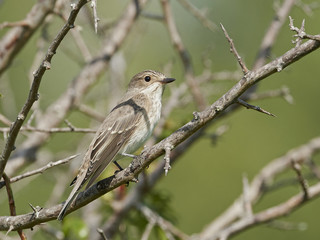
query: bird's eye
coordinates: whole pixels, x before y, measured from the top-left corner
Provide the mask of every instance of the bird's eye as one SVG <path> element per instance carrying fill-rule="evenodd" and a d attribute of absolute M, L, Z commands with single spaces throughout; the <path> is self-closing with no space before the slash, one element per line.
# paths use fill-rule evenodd
<path fill-rule="evenodd" d="M 151 79 L 151 77 L 149 76 L 147 76 L 143 79 L 147 82 L 149 82 Z"/>

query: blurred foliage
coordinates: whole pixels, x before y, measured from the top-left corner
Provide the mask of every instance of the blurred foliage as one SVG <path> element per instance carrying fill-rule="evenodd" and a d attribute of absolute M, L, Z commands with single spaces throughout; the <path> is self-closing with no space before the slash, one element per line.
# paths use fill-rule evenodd
<path fill-rule="evenodd" d="M 288 86 L 295 102 L 291 105 L 279 98 L 260 100 L 253 103 L 277 115 L 275 119 L 250 110 L 242 109 L 218 121 L 206 131 L 213 134 L 219 126 L 226 124 L 230 129 L 213 144 L 209 138 L 203 137 L 187 151 L 143 202 L 152 209 L 177 225 L 180 229 L 188 234 L 200 232 L 206 225 L 225 210 L 242 192 L 241 178 L 245 172 L 250 181 L 260 169 L 273 159 L 319 135 L 320 110 L 318 106 L 320 81 L 319 63 L 320 51 L 316 51 L 279 73 L 273 75 L 259 83 L 259 92 L 277 89 L 284 85 Z M 206 9 L 208 18 L 217 24 L 223 23 L 241 55 L 249 68 L 254 61 L 262 38 L 274 15 L 274 1 L 254 0 L 206 0 L 200 1 L 192 0 L 191 2 L 200 9 Z M 141 17 L 136 25 L 119 51 L 126 62 L 125 77 L 127 83 L 131 76 L 144 69 L 153 69 L 162 70 L 170 61 L 172 64 L 171 75 L 177 79 L 176 86 L 183 82 L 183 68 L 178 56 L 171 44 L 167 29 L 161 22 Z M 191 56 L 196 75 L 200 74 L 204 68 L 202 62 L 203 55 L 211 59 L 211 72 L 238 70 L 238 66 L 220 29 L 210 32 L 175 1 L 171 1 L 180 34 Z M 0 79 L 0 112 L 13 121 L 25 101 L 29 87 L 29 77 L 34 56 L 38 48 L 37 40 L 41 33 L 40 28 L 19 54 L 8 70 Z M 40 90 L 40 106 L 42 111 L 55 100 L 66 88 L 82 67 L 81 56 L 71 37 L 67 36 L 53 59 L 52 69 L 45 74 Z M 269 224 L 258 226 L 237 235 L 232 239 L 241 240 L 259 239 L 266 240 L 271 238 L 285 240 L 310 239 L 319 239 L 319 218 L 320 200 L 314 200 L 280 221 L 296 224 L 304 223 L 306 228 L 295 228 L 285 231 Z M 31 211 L 27 203 L 43 206 L 47 201 L 60 174 L 65 174 L 68 166 L 60 166 L 30 180 L 26 180 L 13 184 L 18 215 Z M 39 155 L 50 152 L 49 158 L 56 160 L 75 153 L 84 151 L 92 136 L 79 133 L 54 134 Z M 108 86 L 110 75 L 108 70 L 83 101 L 105 116 L 108 111 L 105 96 L 113 90 Z M 35 1 L 3 0 L 0 4 L 0 22 L 9 21 L 18 21 L 23 19 Z M 259 211 L 285 200 L 300 191 L 299 186 L 290 184 L 283 188 L 273 189 L 254 207 L 254 211 Z M 132 211 L 121 226 L 122 232 L 129 239 L 139 239 L 147 224 L 146 219 L 138 211 Z M 102 24 L 112 23 L 120 16 L 121 12 L 129 1 L 98 1 L 98 14 Z M 192 113 L 196 109 L 192 103 L 174 110 L 166 124 L 166 129 L 161 138 L 166 136 L 183 124 L 192 119 Z M 295 20 L 295 24 L 299 26 L 302 20 L 306 18 L 306 33 L 319 34 L 320 11 L 317 7 L 309 16 L 300 7 L 295 7 L 290 14 Z M 61 226 L 68 239 L 86 239 L 89 231 L 77 214 L 73 213 Z M 102 44 L 90 26 L 87 16 L 81 15 L 76 23 L 82 27 L 82 34 L 92 54 L 97 54 Z M 294 46 L 291 42 L 293 33 L 289 29 L 287 20 L 282 29 L 269 59 L 274 59 Z M 235 83 L 231 81 L 211 81 L 203 90 L 211 103 L 219 97 Z M 99 123 L 74 110 L 67 118 L 77 127 L 96 127 Z M 63 23 L 57 16 L 54 24 L 48 29 L 47 40 L 44 51 Z M 9 213 L 5 191 L 1 188 L 0 207 L 2 216 Z M 158 1 L 151 1 L 144 11 L 161 15 L 161 8 Z M 288 171 L 279 176 L 271 186 L 296 177 L 294 171 Z M 101 211 L 105 220 L 111 213 L 110 202 L 103 197 Z M 163 231 L 156 227 L 152 232 L 152 239 L 165 239 Z M 76 159 L 70 165 L 76 169 L 82 159 Z M 26 138 L 20 134 L 16 147 Z M 43 239 L 44 235 L 37 233 L 33 239 Z M 0 38 L 6 33 L 7 28 L 0 31 Z M 68 193 L 68 181 L 65 185 L 65 197 Z M 59 225 L 53 222 L 47 223 L 59 229 Z M 170 89 L 166 89 L 165 97 L 169 95 Z M 309 175 L 308 169 L 304 169 L 304 174 Z M 0 148 L 4 140 L 0 139 Z M 109 193 L 105 197 L 114 196 Z M 70 182 L 74 176 L 69 176 Z M 319 162 L 318 156 L 314 161 Z M 303 3 L 315 2 L 311 0 Z"/>

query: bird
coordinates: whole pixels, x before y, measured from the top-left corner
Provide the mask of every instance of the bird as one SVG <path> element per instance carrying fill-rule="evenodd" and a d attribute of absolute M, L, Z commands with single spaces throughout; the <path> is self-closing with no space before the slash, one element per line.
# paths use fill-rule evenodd
<path fill-rule="evenodd" d="M 85 190 L 89 188 L 109 164 L 113 162 L 119 167 L 116 161 L 125 156 L 131 156 L 150 137 L 161 115 L 162 99 L 163 92 L 166 84 L 173 82 L 176 79 L 166 77 L 164 74 L 153 70 L 145 70 L 133 76 L 129 83 L 128 88 L 124 95 L 119 102 L 111 111 L 98 129 L 85 154 L 77 175 L 70 184 L 73 188 L 62 208 L 57 219 L 62 221 L 70 205 L 79 193 L 82 188 L 86 185 Z"/>

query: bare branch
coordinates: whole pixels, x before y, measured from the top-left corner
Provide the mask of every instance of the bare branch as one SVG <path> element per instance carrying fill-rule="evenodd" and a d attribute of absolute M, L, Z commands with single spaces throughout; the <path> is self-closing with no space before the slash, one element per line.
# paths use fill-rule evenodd
<path fill-rule="evenodd" d="M 307 181 L 303 176 L 301 170 L 301 165 L 292 160 L 291 162 L 292 166 L 292 167 L 296 173 L 297 175 L 297 177 L 303 191 L 305 200 L 308 200 L 309 196 L 308 191 L 308 186 Z"/>
<path fill-rule="evenodd" d="M 164 156 L 165 164 L 164 168 L 165 172 L 165 174 L 166 176 L 168 172 L 171 168 L 170 163 L 170 157 L 171 151 L 173 148 L 174 147 L 170 144 L 166 144 L 164 149 L 165 151 L 165 158 Z"/>
<path fill-rule="evenodd" d="M 3 177 L 5 184 L 8 197 L 9 207 L 11 216 L 16 216 L 16 210 L 14 198 L 13 193 L 11 186 L 9 177 L 8 177 L 4 172 Z M 21 240 L 27 239 L 26 238 L 24 234 L 21 229 L 19 230 L 17 230 L 17 231 L 19 235 Z"/>
<path fill-rule="evenodd" d="M 293 24 L 293 20 L 291 16 L 289 16 L 290 24 L 289 22 L 290 30 L 291 30 L 297 33 L 295 36 L 297 39 L 292 43 L 296 43 L 296 46 L 298 46 L 302 43 L 302 39 L 310 39 L 318 41 L 320 41 L 320 35 L 311 35 L 306 33 L 305 30 L 305 20 L 303 20 L 301 25 L 300 29 L 294 26 Z"/>
<path fill-rule="evenodd" d="M 74 132 L 83 133 L 94 133 L 97 131 L 92 129 L 86 128 L 79 128 L 75 127 L 71 128 L 69 127 L 61 128 L 57 128 L 43 129 L 30 126 L 23 126 L 20 131 L 38 132 L 47 133 L 76 133 Z M 9 132 L 10 128 L 0 128 L 0 132 Z"/>
<path fill-rule="evenodd" d="M 98 28 L 98 23 L 100 20 L 97 15 L 97 0 L 91 0 L 91 4 L 90 5 L 93 10 L 94 20 L 94 25 L 95 31 L 97 34 Z"/>
<path fill-rule="evenodd" d="M 243 106 L 247 108 L 248 109 L 256 110 L 257 111 L 268 115 L 271 116 L 275 117 L 275 115 L 257 106 L 252 105 L 244 101 L 239 98 L 237 99 L 237 103 L 238 103 Z"/>
<path fill-rule="evenodd" d="M 59 165 L 68 163 L 70 161 L 80 155 L 78 154 L 74 155 L 73 155 L 64 159 L 58 160 L 54 162 L 50 162 L 46 165 L 45 166 L 35 170 L 27 172 L 18 176 L 10 178 L 10 183 L 13 183 L 23 179 L 27 177 L 29 177 L 37 174 L 42 173 L 47 170 L 51 168 Z M 0 182 L 0 188 L 2 188 L 4 184 L 4 182 Z"/>
<path fill-rule="evenodd" d="M 233 42 L 233 41 L 228 34 L 226 30 L 222 24 L 221 22 L 220 25 L 230 45 L 230 50 L 235 56 L 241 68 L 244 75 L 246 75 L 248 72 L 249 71 L 242 59 L 238 53 Z"/>

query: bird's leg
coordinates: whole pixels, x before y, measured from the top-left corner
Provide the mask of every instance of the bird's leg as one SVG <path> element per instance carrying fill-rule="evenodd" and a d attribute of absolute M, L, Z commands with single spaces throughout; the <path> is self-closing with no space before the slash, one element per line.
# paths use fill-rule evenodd
<path fill-rule="evenodd" d="M 112 162 L 118 167 L 119 171 L 122 171 L 123 169 L 117 162 L 117 161 Z"/>
<path fill-rule="evenodd" d="M 120 169 L 118 170 L 116 170 L 115 173 L 119 172 L 120 171 L 124 170 L 117 161 L 112 162 Z M 137 183 L 138 181 L 138 179 L 134 177 L 134 178 L 130 180 L 130 182 L 134 182 Z M 129 184 L 129 182 L 127 182 L 126 185 L 127 187 Z M 131 155 L 130 153 L 129 155 Z M 132 156 L 134 156 L 133 154 Z"/>

